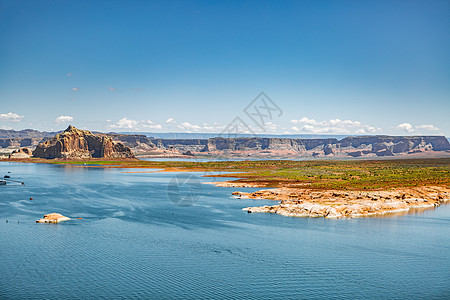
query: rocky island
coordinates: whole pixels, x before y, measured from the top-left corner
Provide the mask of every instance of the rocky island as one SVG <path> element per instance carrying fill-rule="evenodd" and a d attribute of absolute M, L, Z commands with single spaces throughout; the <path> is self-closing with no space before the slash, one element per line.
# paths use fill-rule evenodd
<path fill-rule="evenodd" d="M 52 213 L 44 215 L 44 217 L 38 220 L 36 220 L 36 223 L 58 223 L 64 221 L 70 220 L 70 218 L 62 215 L 58 213 Z"/>

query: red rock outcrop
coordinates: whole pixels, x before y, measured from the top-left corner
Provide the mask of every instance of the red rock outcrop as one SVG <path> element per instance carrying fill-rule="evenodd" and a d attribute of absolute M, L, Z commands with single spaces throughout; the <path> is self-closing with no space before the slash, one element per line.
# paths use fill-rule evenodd
<path fill-rule="evenodd" d="M 52 139 L 38 145 L 33 152 L 34 157 L 54 159 L 52 158 L 75 159 L 104 158 L 133 158 L 134 155 L 129 147 L 127 147 L 120 143 L 114 143 L 111 137 L 96 135 L 89 131 L 85 130 L 80 130 L 70 125 L 65 131 L 57 135 Z"/>

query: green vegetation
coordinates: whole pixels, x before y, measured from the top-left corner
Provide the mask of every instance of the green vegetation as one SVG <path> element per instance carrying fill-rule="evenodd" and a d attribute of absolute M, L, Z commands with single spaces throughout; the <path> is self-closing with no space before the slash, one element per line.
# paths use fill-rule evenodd
<path fill-rule="evenodd" d="M 215 176 L 240 178 L 239 181 L 251 183 L 257 182 L 261 185 L 275 187 L 279 186 L 302 187 L 307 187 L 315 189 L 340 189 L 371 190 L 401 187 L 432 186 L 450 186 L 450 158 L 437 158 L 434 159 L 351 160 L 347 161 L 339 160 L 292 161 L 286 160 L 244 161 L 221 161 L 207 162 L 185 161 L 156 161 L 122 160 L 109 161 L 99 160 L 77 161 L 39 161 L 57 164 L 87 165 L 86 167 L 95 165 L 104 167 L 123 168 L 152 168 L 181 171 L 226 172 Z M 238 172 L 232 174 L 227 172 Z"/>

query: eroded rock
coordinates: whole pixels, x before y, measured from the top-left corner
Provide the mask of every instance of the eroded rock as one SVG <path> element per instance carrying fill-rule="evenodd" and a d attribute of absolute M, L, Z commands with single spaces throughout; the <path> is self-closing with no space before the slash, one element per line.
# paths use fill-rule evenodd
<path fill-rule="evenodd" d="M 70 220 L 70 218 L 62 215 L 58 213 L 52 213 L 44 215 L 44 217 L 38 220 L 36 220 L 36 223 L 58 223 L 64 221 Z"/>
<path fill-rule="evenodd" d="M 47 158 L 51 159 L 55 158 L 70 159 L 108 158 L 132 158 L 135 156 L 129 148 L 120 143 L 114 143 L 111 137 L 105 136 L 95 135 L 91 132 L 86 130 L 80 130 L 70 125 L 65 131 L 57 135 L 52 139 L 38 145 L 34 151 L 33 156 L 41 158 Z"/>
<path fill-rule="evenodd" d="M 438 206 L 442 203 L 450 199 L 450 189 L 443 187 L 421 187 L 417 188 L 401 189 L 389 191 L 364 192 L 354 191 L 345 192 L 339 191 L 313 191 L 306 189 L 282 188 L 267 190 L 263 190 L 251 193 L 238 192 L 234 194 L 244 198 L 276 200 L 280 201 L 278 205 L 255 207 L 247 207 L 242 209 L 249 212 L 267 212 L 280 214 L 286 216 L 309 217 L 341 218 L 346 217 L 362 217 L 397 212 L 407 211 L 412 208 L 418 208 Z M 297 198 L 292 196 L 297 194 Z"/>

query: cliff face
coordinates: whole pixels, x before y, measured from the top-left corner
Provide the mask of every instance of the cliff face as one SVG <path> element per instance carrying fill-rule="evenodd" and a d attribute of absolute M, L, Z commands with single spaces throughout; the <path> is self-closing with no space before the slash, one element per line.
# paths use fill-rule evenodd
<path fill-rule="evenodd" d="M 73 127 L 69 128 L 55 137 L 40 144 L 33 153 L 36 157 L 53 158 L 115 158 L 134 157 L 130 147 L 136 153 L 143 155 L 157 155 L 164 154 L 179 155 L 186 153 L 201 155 L 215 155 L 243 157 L 276 157 L 280 158 L 311 157 L 377 157 L 435 151 L 450 151 L 450 144 L 446 137 L 440 136 L 371 136 L 349 137 L 339 140 L 334 138 L 320 139 L 263 138 L 261 137 L 241 138 L 178 139 L 160 139 L 148 138 L 144 135 L 111 133 L 107 134 L 93 134 L 88 131 L 79 130 Z M 0 146 L 7 147 L 31 147 L 37 143 L 36 139 L 26 138 L 19 139 L 0 139 Z"/>
<path fill-rule="evenodd" d="M 5 148 L 12 147 L 10 148 L 27 147 L 32 147 L 37 145 L 38 144 L 44 140 L 40 138 L 0 138 L 0 148 Z"/>
<path fill-rule="evenodd" d="M 70 125 L 64 132 L 57 134 L 54 138 L 39 144 L 33 152 L 33 156 L 43 158 L 83 159 L 96 158 L 130 158 L 135 157 L 129 147 L 127 147 L 120 143 L 114 143 L 111 137 L 95 135 L 89 131 L 80 130 Z"/>
<path fill-rule="evenodd" d="M 51 138 L 57 134 L 59 132 L 43 132 L 31 129 L 27 129 L 19 131 L 12 130 L 8 130 L 0 129 L 0 138 L 34 138 L 36 139 Z"/>
<path fill-rule="evenodd" d="M 159 149 L 174 149 L 180 152 L 184 152 L 189 151 L 193 153 L 226 155 L 231 153 L 238 155 L 259 155 L 290 156 L 348 156 L 352 157 L 369 156 L 393 156 L 399 154 L 404 154 L 431 151 L 446 151 L 450 150 L 450 143 L 445 137 L 441 136 L 362 136 L 360 137 L 350 137 L 339 140 L 333 138 L 325 139 L 300 139 L 278 138 L 225 138 L 195 139 L 178 139 L 174 140 L 166 139 L 155 139 L 151 140 Z"/>
<path fill-rule="evenodd" d="M 427 151 L 445 151 L 450 150 L 450 144 L 444 136 L 363 136 L 361 137 L 348 137 L 340 141 L 339 145 L 342 151 L 356 149 L 363 152 L 372 153 L 378 156 L 401 154 L 402 153 L 411 153 Z"/>
<path fill-rule="evenodd" d="M 151 148 L 155 148 L 155 145 L 150 141 L 148 137 L 144 135 L 132 134 L 124 134 L 111 133 L 107 134 L 102 134 L 102 136 L 107 136 L 112 138 L 114 142 L 119 142 L 126 146 L 131 148 L 140 147 L 144 145 L 146 145 Z"/>

